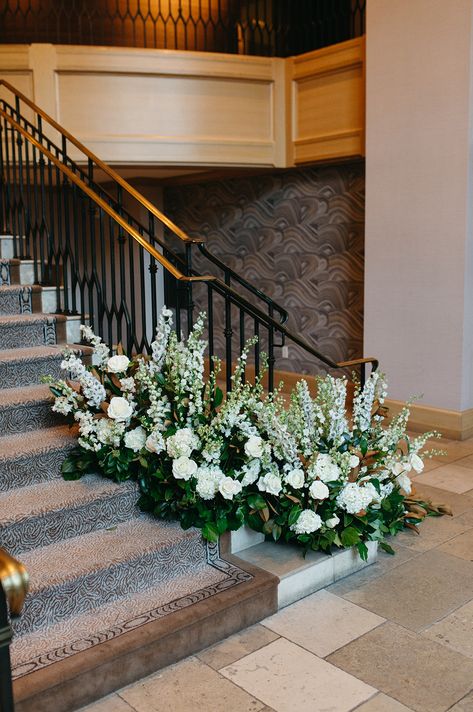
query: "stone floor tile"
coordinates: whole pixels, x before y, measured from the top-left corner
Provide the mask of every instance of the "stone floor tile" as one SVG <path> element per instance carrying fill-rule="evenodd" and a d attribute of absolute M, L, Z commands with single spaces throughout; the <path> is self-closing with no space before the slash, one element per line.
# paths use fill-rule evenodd
<path fill-rule="evenodd" d="M 116 694 L 112 694 L 98 701 L 80 709 L 78 712 L 134 712 L 133 708 Z"/>
<path fill-rule="evenodd" d="M 428 638 L 446 646 L 464 655 L 473 659 L 473 601 L 470 602 L 461 607 L 442 620 L 423 631 L 422 635 Z"/>
<path fill-rule="evenodd" d="M 419 553 L 411 549 L 398 544 L 398 537 L 389 540 L 390 545 L 395 549 L 395 555 L 390 555 L 378 549 L 378 560 L 373 564 L 368 567 L 333 584 L 327 590 L 331 593 L 342 596 L 360 588 L 360 587 L 394 569 L 419 555 Z M 417 536 L 412 532 L 412 537 Z"/>
<path fill-rule="evenodd" d="M 119 694 L 137 712 L 261 712 L 264 708 L 264 704 L 233 684 L 196 658 L 189 658 L 121 690 Z"/>
<path fill-rule="evenodd" d="M 275 614 L 263 620 L 262 624 L 273 631 L 321 657 L 325 656 L 382 623 L 386 620 L 348 601 L 325 590 L 321 590 L 287 607 Z"/>
<path fill-rule="evenodd" d="M 452 707 L 450 708 L 449 712 L 473 712 L 473 692 L 471 692 Z"/>
<path fill-rule="evenodd" d="M 473 563 L 458 558 L 437 550 L 433 550 L 411 560 L 380 577 L 343 595 L 347 599 L 385 618 L 396 622 L 412 630 L 420 630 L 436 622 L 470 600 L 473 590 Z"/>
<path fill-rule="evenodd" d="M 355 709 L 354 712 L 412 712 L 412 710 L 396 700 L 380 692 L 379 694 Z"/>
<path fill-rule="evenodd" d="M 357 677 L 417 712 L 443 712 L 469 692 L 473 683 L 473 661 L 437 643 L 392 623 L 386 623 L 361 637 L 329 656 L 328 661 Z"/>
<path fill-rule="evenodd" d="M 431 501 L 435 505 L 444 504 L 450 506 L 452 510 L 452 514 L 454 518 L 469 510 L 473 510 L 473 497 L 469 494 L 459 494 L 425 484 L 416 481 L 415 486 L 416 495 Z"/>
<path fill-rule="evenodd" d="M 222 669 L 221 673 L 254 696 L 262 700 L 277 712 L 293 712 L 297 710 L 310 710 L 310 712 L 347 712 L 374 695 L 376 689 L 347 674 L 307 651 L 287 640 L 280 638 L 267 646 L 251 654 L 232 665 Z"/>
<path fill-rule="evenodd" d="M 473 454 L 471 454 L 458 460 L 454 463 L 460 466 L 466 467 L 470 469 L 473 469 Z"/>
<path fill-rule="evenodd" d="M 424 460 L 424 467 L 423 472 L 428 472 L 442 466 L 442 464 L 446 464 L 445 462 L 441 462 L 440 459 L 436 459 L 433 458 Z"/>
<path fill-rule="evenodd" d="M 473 470 L 460 466 L 455 463 L 451 463 L 440 467 L 419 475 L 414 480 L 416 484 L 421 483 L 429 485 L 457 493 L 463 493 L 473 489 Z"/>
<path fill-rule="evenodd" d="M 395 542 L 419 552 L 428 551 L 461 534 L 466 530 L 472 528 L 473 524 L 461 517 L 454 518 L 447 515 L 440 517 L 428 517 L 418 527 L 419 534 L 417 535 L 408 528 L 396 536 Z"/>
<path fill-rule="evenodd" d="M 470 529 L 456 537 L 446 542 L 439 547 L 439 550 L 451 555 L 464 559 L 468 561 L 473 561 L 473 530 L 471 527 Z"/>
<path fill-rule="evenodd" d="M 197 654 L 198 658 L 211 667 L 216 670 L 228 665 L 264 646 L 278 638 L 278 634 L 261 625 L 255 625 L 236 634 L 208 648 Z"/>

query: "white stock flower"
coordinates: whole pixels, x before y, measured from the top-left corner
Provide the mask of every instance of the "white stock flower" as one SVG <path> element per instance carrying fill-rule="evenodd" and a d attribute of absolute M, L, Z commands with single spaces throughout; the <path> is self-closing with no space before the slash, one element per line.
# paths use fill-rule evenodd
<path fill-rule="evenodd" d="M 146 449 L 151 452 L 158 454 L 165 449 L 165 444 L 164 439 L 162 435 L 159 431 L 153 431 L 147 438 L 145 444 Z"/>
<path fill-rule="evenodd" d="M 411 494 L 412 489 L 411 482 L 411 481 L 407 474 L 403 473 L 401 473 L 396 477 L 396 481 L 399 486 L 406 494 L 407 495 Z"/>
<path fill-rule="evenodd" d="M 249 457 L 256 458 L 260 458 L 264 451 L 264 447 L 262 438 L 258 436 L 250 436 L 244 446 L 245 452 Z"/>
<path fill-rule="evenodd" d="M 115 355 L 108 359 L 107 364 L 107 371 L 113 374 L 126 372 L 130 363 L 129 358 L 125 355 Z"/>
<path fill-rule="evenodd" d="M 101 418 L 98 422 L 96 431 L 98 440 L 103 444 L 118 447 L 125 427 L 123 423 L 118 423 L 107 418 Z"/>
<path fill-rule="evenodd" d="M 285 477 L 285 482 L 295 489 L 299 489 L 302 488 L 305 482 L 305 476 L 303 470 L 299 468 L 293 469 L 288 472 Z"/>
<path fill-rule="evenodd" d="M 327 498 L 330 494 L 329 489 L 326 484 L 319 480 L 315 480 L 311 485 L 309 489 L 309 492 L 312 498 L 319 500 L 323 500 Z"/>
<path fill-rule="evenodd" d="M 220 480 L 218 487 L 220 493 L 225 499 L 232 500 L 234 496 L 240 493 L 242 489 L 242 486 L 240 482 L 230 477 L 225 477 Z"/>
<path fill-rule="evenodd" d="M 198 468 L 197 463 L 193 460 L 185 456 L 181 456 L 173 461 L 172 468 L 173 475 L 176 479 L 189 480 L 196 473 Z"/>
<path fill-rule="evenodd" d="M 290 528 L 297 534 L 310 534 L 320 529 L 322 525 L 322 520 L 320 516 L 311 510 L 306 509 L 302 510 L 296 522 Z"/>
<path fill-rule="evenodd" d="M 254 483 L 258 478 L 261 468 L 261 463 L 259 459 L 254 459 L 242 467 L 241 473 L 244 475 L 241 481 L 243 486 L 249 485 Z"/>
<path fill-rule="evenodd" d="M 314 463 L 310 466 L 308 474 L 314 479 L 318 477 L 323 482 L 329 482 L 337 480 L 341 477 L 341 471 L 338 465 L 334 462 L 329 454 L 319 454 Z"/>
<path fill-rule="evenodd" d="M 418 473 L 422 472 L 424 468 L 424 463 L 421 457 L 417 454 L 411 454 L 409 458 L 409 462 L 412 468 Z"/>
<path fill-rule="evenodd" d="M 339 507 L 348 513 L 352 514 L 356 514 L 365 509 L 372 501 L 372 495 L 370 491 L 361 486 L 361 487 L 356 483 L 347 483 L 342 489 L 339 494 L 336 501 Z"/>
<path fill-rule="evenodd" d="M 127 448 L 131 449 L 135 452 L 139 452 L 145 445 L 146 439 L 146 432 L 142 426 L 139 426 L 127 432 L 124 437 L 124 443 Z"/>
<path fill-rule="evenodd" d="M 354 455 L 351 455 L 349 459 L 349 465 L 350 469 L 354 469 L 355 468 L 360 464 L 360 460 L 358 456 Z"/>
<path fill-rule="evenodd" d="M 330 518 L 325 521 L 325 526 L 329 528 L 335 528 L 340 521 L 340 518 L 335 514 L 333 514 Z"/>
<path fill-rule="evenodd" d="M 126 398 L 120 397 L 114 397 L 111 398 L 109 406 L 107 412 L 108 417 L 119 422 L 127 421 L 131 416 L 133 412 L 133 407 Z"/>
<path fill-rule="evenodd" d="M 271 473 L 268 473 L 259 479 L 257 485 L 259 490 L 266 492 L 269 494 L 278 495 L 282 489 L 282 485 L 281 478 L 276 475 Z"/>
<path fill-rule="evenodd" d="M 126 378 L 121 378 L 120 381 L 120 387 L 122 391 L 128 393 L 132 394 L 136 392 L 136 385 L 135 381 L 133 377 L 128 377 Z"/>

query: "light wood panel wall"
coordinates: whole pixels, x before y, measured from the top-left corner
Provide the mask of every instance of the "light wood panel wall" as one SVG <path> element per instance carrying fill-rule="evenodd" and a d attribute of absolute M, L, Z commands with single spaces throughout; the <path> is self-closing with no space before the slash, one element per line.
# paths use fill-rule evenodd
<path fill-rule="evenodd" d="M 360 156 L 364 155 L 365 112 L 364 59 L 364 38 L 359 38 L 292 58 L 292 104 L 294 159 L 296 164 L 310 163 L 326 160 Z"/>

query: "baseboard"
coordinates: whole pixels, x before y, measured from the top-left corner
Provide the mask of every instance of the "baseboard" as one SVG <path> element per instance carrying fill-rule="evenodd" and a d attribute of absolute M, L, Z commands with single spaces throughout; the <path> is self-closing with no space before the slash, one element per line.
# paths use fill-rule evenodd
<path fill-rule="evenodd" d="M 433 430 L 440 432 L 443 437 L 456 440 L 464 440 L 473 436 L 473 409 L 469 409 L 464 411 L 457 411 L 437 408 L 420 404 L 414 404 L 410 406 L 411 415 L 409 421 L 409 429 L 415 432 L 422 432 Z M 389 417 L 395 416 L 404 407 L 405 403 L 397 400 L 387 399 L 385 404 L 389 411 Z"/>

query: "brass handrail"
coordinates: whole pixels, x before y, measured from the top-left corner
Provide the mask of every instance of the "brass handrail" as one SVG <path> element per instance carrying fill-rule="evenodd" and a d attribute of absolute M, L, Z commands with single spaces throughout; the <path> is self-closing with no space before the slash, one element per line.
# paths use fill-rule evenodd
<path fill-rule="evenodd" d="M 193 238 L 188 235 L 176 225 L 121 176 L 92 152 L 76 138 L 26 96 L 7 81 L 0 78 L 0 86 L 3 86 L 24 102 L 64 137 L 74 145 L 112 179 L 118 183 L 122 188 L 161 222 L 177 237 L 184 242 L 200 244 L 206 241 L 202 238 Z"/>
<path fill-rule="evenodd" d="M 0 581 L 7 598 L 11 615 L 20 615 L 24 602 L 29 586 L 29 575 L 24 565 L 3 549 L 0 548 Z"/>

